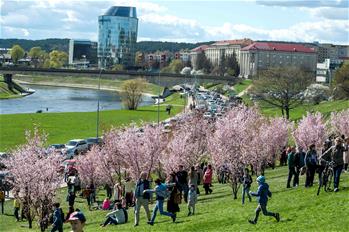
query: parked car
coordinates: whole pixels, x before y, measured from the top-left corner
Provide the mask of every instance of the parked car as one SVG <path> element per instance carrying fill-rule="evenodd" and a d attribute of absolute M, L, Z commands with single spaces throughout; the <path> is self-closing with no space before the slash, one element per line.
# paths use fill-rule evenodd
<path fill-rule="evenodd" d="M 2 170 L 6 168 L 5 164 L 4 164 L 3 160 L 7 159 L 9 156 L 9 154 L 2 152 L 0 152 L 0 170 Z"/>
<path fill-rule="evenodd" d="M 88 147 L 89 151 L 91 149 L 93 145 L 102 145 L 103 141 L 104 140 L 100 137 L 96 138 L 97 137 L 90 137 L 92 138 L 87 138 L 86 140 Z"/>
<path fill-rule="evenodd" d="M 53 144 L 49 146 L 47 150 L 48 153 L 53 152 L 59 153 L 63 154 L 63 150 L 64 151 L 66 147 L 65 144 Z"/>
<path fill-rule="evenodd" d="M 65 143 L 66 149 L 66 153 L 68 157 L 69 158 L 71 158 L 75 155 L 86 152 L 88 149 L 88 145 L 86 141 L 87 140 L 81 139 L 72 139 L 74 140 L 70 140 L 66 145 Z"/>
<path fill-rule="evenodd" d="M 213 118 L 213 116 L 211 112 L 205 112 L 203 116 L 203 118 L 208 119 L 209 119 Z"/>

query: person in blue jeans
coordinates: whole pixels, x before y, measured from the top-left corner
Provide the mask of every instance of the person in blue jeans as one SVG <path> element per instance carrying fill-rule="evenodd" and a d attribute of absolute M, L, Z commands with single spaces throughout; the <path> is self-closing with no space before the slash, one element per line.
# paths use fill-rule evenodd
<path fill-rule="evenodd" d="M 242 196 L 242 204 L 244 204 L 245 200 L 245 195 L 246 193 L 250 203 L 251 201 L 251 197 L 249 193 L 250 188 L 252 183 L 252 178 L 250 174 L 249 175 L 249 170 L 246 168 L 244 171 L 243 181 Z"/>
<path fill-rule="evenodd" d="M 152 216 L 151 219 L 148 223 L 149 225 L 153 225 L 157 214 L 158 209 L 160 213 L 160 215 L 164 215 L 172 218 L 173 222 L 177 221 L 176 220 L 176 215 L 169 212 L 164 211 L 163 208 L 164 201 L 169 195 L 169 191 L 166 189 L 175 185 L 175 183 L 169 184 L 163 184 L 160 179 L 157 179 L 155 180 L 156 186 L 154 189 L 148 189 L 143 191 L 143 193 L 155 193 L 156 195 L 156 204 L 153 210 Z"/>
<path fill-rule="evenodd" d="M 260 176 L 257 178 L 257 182 L 259 186 L 257 192 L 253 192 L 249 191 L 252 196 L 256 196 L 258 200 L 258 205 L 255 212 L 255 218 L 252 220 L 248 220 L 248 222 L 252 224 L 256 224 L 257 223 L 260 211 L 262 211 L 265 216 L 270 216 L 275 217 L 275 218 L 278 222 L 280 221 L 280 217 L 279 213 L 274 213 L 267 211 L 267 207 L 268 197 L 271 197 L 272 193 L 269 190 L 269 186 L 266 182 L 265 184 L 265 178 L 264 176 Z"/>

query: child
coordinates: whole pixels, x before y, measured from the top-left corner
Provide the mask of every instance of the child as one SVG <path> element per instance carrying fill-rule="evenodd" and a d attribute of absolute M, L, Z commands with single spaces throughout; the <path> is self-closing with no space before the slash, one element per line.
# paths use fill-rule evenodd
<path fill-rule="evenodd" d="M 196 188 L 194 184 L 193 183 L 190 187 L 188 194 L 188 216 L 196 214 L 195 213 L 195 205 L 197 202 L 197 195 Z M 192 212 L 191 210 L 192 208 Z"/>
<path fill-rule="evenodd" d="M 109 210 L 111 206 L 111 202 L 108 197 L 106 198 L 105 199 L 102 204 L 102 210 Z"/>
<path fill-rule="evenodd" d="M 258 185 L 259 185 L 257 193 L 249 191 L 251 192 L 248 192 L 253 196 L 257 196 L 258 198 L 258 203 L 259 203 L 256 209 L 256 214 L 254 220 L 247 220 L 252 224 L 256 224 L 257 222 L 260 211 L 262 211 L 265 216 L 274 216 L 278 223 L 280 219 L 279 213 L 276 213 L 268 212 L 266 207 L 267 207 L 268 196 L 269 197 L 271 197 L 272 193 L 269 190 L 269 186 L 266 182 L 265 184 L 265 177 L 263 176 L 259 176 L 256 181 L 257 181 Z"/>
<path fill-rule="evenodd" d="M 156 219 L 157 212 L 159 209 L 160 215 L 164 215 L 172 218 L 173 222 L 177 221 L 176 220 L 176 215 L 165 211 L 163 210 L 163 206 L 164 200 L 169 196 L 167 188 L 175 185 L 175 183 L 169 184 L 163 184 L 159 178 L 155 180 L 156 186 L 154 189 L 148 189 L 143 191 L 143 193 L 156 193 L 156 204 L 153 210 L 152 216 L 150 221 L 147 223 L 150 225 L 154 225 L 155 217 Z"/>
<path fill-rule="evenodd" d="M 246 193 L 248 197 L 250 202 L 251 202 L 251 197 L 249 193 L 250 188 L 252 183 L 252 178 L 250 174 L 249 175 L 249 170 L 246 168 L 244 172 L 243 181 L 242 198 L 242 204 L 244 204 L 245 199 L 245 195 Z"/>

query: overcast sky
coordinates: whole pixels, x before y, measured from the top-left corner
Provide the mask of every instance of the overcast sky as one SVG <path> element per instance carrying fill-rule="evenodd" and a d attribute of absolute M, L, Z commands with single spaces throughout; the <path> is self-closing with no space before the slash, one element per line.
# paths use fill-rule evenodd
<path fill-rule="evenodd" d="M 63 38 L 88 39 L 97 41 L 98 35 L 98 16 L 102 14 L 111 6 L 117 5 L 136 6 L 139 20 L 138 33 L 138 41 L 150 40 L 155 41 L 196 42 L 229 39 L 248 38 L 256 40 L 273 40 L 314 42 L 313 41 L 349 44 L 348 0 L 296 0 L 292 1 L 278 0 L 227 0 L 223 1 L 171 0 L 155 0 L 151 1 L 145 0 L 115 0 L 111 1 L 73 0 L 0 0 L 1 14 L 0 22 L 1 26 L 0 33 L 0 38 L 19 38 L 30 39 Z"/>

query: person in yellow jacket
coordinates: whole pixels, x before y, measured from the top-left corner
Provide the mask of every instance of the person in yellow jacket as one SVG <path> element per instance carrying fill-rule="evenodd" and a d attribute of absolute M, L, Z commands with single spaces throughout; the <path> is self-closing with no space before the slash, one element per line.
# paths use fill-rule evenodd
<path fill-rule="evenodd" d="M 20 203 L 20 199 L 19 201 L 18 197 L 15 196 L 13 204 L 14 206 L 14 215 L 16 219 L 16 221 L 19 221 L 19 217 Z"/>

